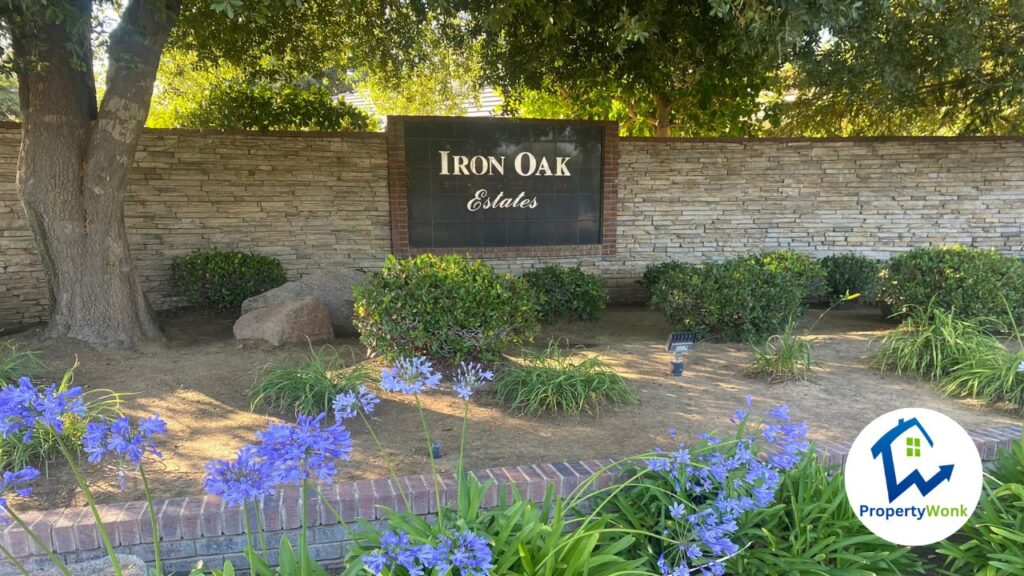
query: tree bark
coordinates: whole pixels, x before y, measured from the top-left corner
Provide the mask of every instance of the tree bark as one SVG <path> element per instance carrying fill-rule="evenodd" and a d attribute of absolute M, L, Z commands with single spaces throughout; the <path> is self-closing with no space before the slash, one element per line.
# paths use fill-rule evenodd
<path fill-rule="evenodd" d="M 82 340 L 97 346 L 133 347 L 143 340 L 160 338 L 159 328 L 134 270 L 122 213 L 133 158 L 148 111 L 160 55 L 179 10 L 178 0 L 131 0 L 110 38 L 107 90 L 98 112 L 91 70 L 89 32 L 92 13 L 91 0 L 70 0 L 66 17 L 45 19 L 28 14 L 7 14 L 19 80 L 23 131 L 16 183 L 34 235 L 48 283 L 51 307 L 48 335 Z"/>
<path fill-rule="evenodd" d="M 667 99 L 663 96 L 656 93 L 653 98 L 656 107 L 655 128 L 657 137 L 671 137 L 671 130 L 670 105 Z"/>

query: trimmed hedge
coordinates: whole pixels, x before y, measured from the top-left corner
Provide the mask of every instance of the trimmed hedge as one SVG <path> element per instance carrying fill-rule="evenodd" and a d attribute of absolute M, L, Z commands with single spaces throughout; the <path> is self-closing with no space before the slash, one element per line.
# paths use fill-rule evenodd
<path fill-rule="evenodd" d="M 579 266 L 568 268 L 556 264 L 552 264 L 524 273 L 523 278 L 535 293 L 536 305 L 541 321 L 550 322 L 566 317 L 574 319 L 593 321 L 598 319 L 604 314 L 607 298 L 600 279 L 597 275 L 583 271 Z"/>
<path fill-rule="evenodd" d="M 382 271 L 369 276 L 354 288 L 355 323 L 361 334 L 361 341 L 371 350 L 391 360 L 420 354 L 450 362 L 468 359 L 497 360 L 509 345 L 522 343 L 531 339 L 539 324 L 531 290 L 523 278 L 496 273 L 491 266 L 479 261 L 471 261 L 457 255 L 439 256 L 427 254 L 410 259 L 399 260 L 389 255 Z"/>
<path fill-rule="evenodd" d="M 790 251 L 779 251 L 679 268 L 668 272 L 654 288 L 651 305 L 661 310 L 675 329 L 695 331 L 705 336 L 714 335 L 732 341 L 761 341 L 781 331 L 791 319 L 798 318 L 806 309 L 805 301 L 812 288 L 821 283 L 823 276 L 820 266 L 809 257 Z"/>
<path fill-rule="evenodd" d="M 244 300 L 284 284 L 287 279 L 281 262 L 275 258 L 251 253 L 213 250 L 206 252 L 199 252 L 177 259 L 172 266 L 172 278 L 177 289 L 187 297 L 190 303 L 200 308 L 220 310 L 239 310 Z"/>
<path fill-rule="evenodd" d="M 859 301 L 864 302 L 874 302 L 878 273 L 881 268 L 881 263 L 877 260 L 855 254 L 843 254 L 826 256 L 819 261 L 825 275 L 829 303 L 835 303 L 841 300 L 848 294 L 861 294 Z"/>
<path fill-rule="evenodd" d="M 1024 320 L 1024 261 L 992 250 L 960 246 L 943 246 L 918 248 L 892 258 L 879 275 L 878 298 L 886 303 L 895 314 L 903 315 L 911 308 L 936 308 L 949 312 L 955 312 L 959 318 L 972 319 L 988 317 L 1007 318 L 1008 311 L 1012 311 L 1018 323 Z"/>
<path fill-rule="evenodd" d="M 646 289 L 649 294 L 653 294 L 654 289 L 670 272 L 677 272 L 685 269 L 688 265 L 681 262 L 675 261 L 667 261 L 659 263 L 647 265 L 642 277 L 636 282 Z"/>

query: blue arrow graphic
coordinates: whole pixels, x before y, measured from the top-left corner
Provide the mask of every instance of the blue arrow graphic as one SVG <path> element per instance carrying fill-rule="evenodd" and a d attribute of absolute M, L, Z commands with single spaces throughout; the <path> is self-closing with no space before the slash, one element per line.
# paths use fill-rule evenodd
<path fill-rule="evenodd" d="M 927 432 L 917 419 L 913 418 L 907 421 L 900 419 L 898 424 L 875 443 L 871 450 L 874 458 L 882 457 L 889 501 L 891 503 L 913 486 L 917 486 L 922 496 L 926 496 L 943 482 L 951 479 L 954 465 L 950 464 L 939 466 L 939 471 L 926 481 L 920 471 L 916 469 L 899 482 L 896 478 L 894 460 L 892 450 L 892 443 L 902 434 L 912 428 L 918 428 L 924 435 L 926 440 L 930 446 L 935 446 Z"/>

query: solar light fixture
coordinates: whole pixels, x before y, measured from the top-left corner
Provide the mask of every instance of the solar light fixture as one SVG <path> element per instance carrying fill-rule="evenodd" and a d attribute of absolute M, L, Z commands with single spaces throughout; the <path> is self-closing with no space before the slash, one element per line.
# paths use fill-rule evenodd
<path fill-rule="evenodd" d="M 696 343 L 697 335 L 695 332 L 674 332 L 669 335 L 666 345 L 666 350 L 674 354 L 674 358 L 671 363 L 672 367 L 672 375 L 676 377 L 681 377 L 683 373 L 684 367 L 683 355 L 692 350 Z"/>

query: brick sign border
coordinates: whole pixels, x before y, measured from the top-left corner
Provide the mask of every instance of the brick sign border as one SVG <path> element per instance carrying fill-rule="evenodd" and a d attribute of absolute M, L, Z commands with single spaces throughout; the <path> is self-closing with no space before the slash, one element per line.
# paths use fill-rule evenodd
<path fill-rule="evenodd" d="M 618 124 L 614 122 L 524 119 L 460 118 L 461 121 L 484 123 L 502 122 L 589 125 L 596 125 L 602 128 L 601 244 L 583 245 L 417 248 L 409 246 L 407 185 L 408 175 L 405 158 L 405 120 L 431 118 L 422 116 L 388 116 L 386 132 L 388 159 L 388 179 L 390 210 L 392 253 L 398 257 L 407 257 L 425 253 L 444 254 L 460 254 L 484 257 L 540 257 L 607 256 L 616 254 L 617 207 L 618 203 L 618 171 L 619 149 Z"/>

